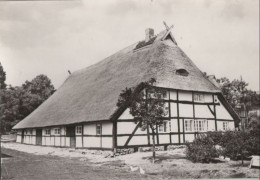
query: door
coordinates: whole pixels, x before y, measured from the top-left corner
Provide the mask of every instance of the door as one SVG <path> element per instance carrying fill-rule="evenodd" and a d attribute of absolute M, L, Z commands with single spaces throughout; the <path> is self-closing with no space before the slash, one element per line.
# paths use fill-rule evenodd
<path fill-rule="evenodd" d="M 70 137 L 70 147 L 72 148 L 76 148 L 76 141 L 75 130 L 75 126 L 67 126 L 66 131 L 67 131 L 66 134 L 67 137 Z"/>
<path fill-rule="evenodd" d="M 36 129 L 36 145 L 42 145 L 42 129 Z"/>

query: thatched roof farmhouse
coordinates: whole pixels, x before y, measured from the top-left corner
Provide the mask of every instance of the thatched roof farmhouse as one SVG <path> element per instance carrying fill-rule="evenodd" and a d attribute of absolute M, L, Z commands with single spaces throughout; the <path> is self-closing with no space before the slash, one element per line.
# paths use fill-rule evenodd
<path fill-rule="evenodd" d="M 127 87 L 133 87 L 152 78 L 156 79 L 158 87 L 166 88 L 170 95 L 168 102 L 171 107 L 178 107 L 180 112 L 172 114 L 165 125 L 169 127 L 167 132 L 160 132 L 170 138 L 170 140 L 161 140 L 162 143 L 159 142 L 160 137 L 158 137 L 157 145 L 179 144 L 185 142 L 192 133 L 199 130 L 204 131 L 234 128 L 234 121 L 239 120 L 239 118 L 223 97 L 220 90 L 213 81 L 208 79 L 179 47 L 169 28 L 154 36 L 152 29 L 147 29 L 145 40 L 136 43 L 119 51 L 96 64 L 72 73 L 58 90 L 38 108 L 13 128 L 18 130 L 18 142 L 43 145 L 64 146 L 110 149 L 118 147 L 145 146 L 149 146 L 149 134 L 139 131 L 134 132 L 144 137 L 145 141 L 139 140 L 135 143 L 134 136 L 130 137 L 136 125 L 127 110 L 123 112 L 119 112 L 116 104 L 120 93 Z M 197 127 L 196 122 L 201 122 L 203 129 Z M 125 144 L 124 139 L 131 138 L 132 140 Z M 127 130 L 120 129 L 125 125 Z M 30 141 L 25 138 L 32 136 Z M 170 111 L 177 111 L 175 108 Z M 58 138 L 59 143 L 55 144 Z M 157 136 L 161 136 L 159 131 Z M 177 140 L 172 140 L 177 137 Z"/>

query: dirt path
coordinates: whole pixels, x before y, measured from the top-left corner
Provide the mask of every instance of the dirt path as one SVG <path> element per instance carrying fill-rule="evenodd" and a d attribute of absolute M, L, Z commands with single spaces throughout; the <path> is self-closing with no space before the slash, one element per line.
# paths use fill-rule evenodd
<path fill-rule="evenodd" d="M 38 155 L 30 154 L 10 149 L 2 148 L 2 155 L 3 155 L 1 168 L 2 172 L 2 179 L 8 179 L 31 180 L 46 180 L 63 179 L 61 180 L 70 179 L 74 180 L 83 179 L 99 180 L 108 179 L 118 180 L 125 179 L 129 180 L 144 179 L 151 179 L 146 175 L 142 175 L 138 173 L 133 172 L 129 172 L 128 167 L 124 167 L 124 163 L 120 162 L 114 163 L 107 166 L 95 166 L 91 165 L 88 161 L 81 161 L 80 158 L 74 158 L 53 156 L 43 155 Z"/>

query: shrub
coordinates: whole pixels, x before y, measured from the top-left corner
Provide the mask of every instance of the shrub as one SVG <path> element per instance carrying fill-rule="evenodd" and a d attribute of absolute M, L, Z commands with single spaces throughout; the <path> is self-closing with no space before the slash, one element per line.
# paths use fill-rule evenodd
<path fill-rule="evenodd" d="M 237 131 L 215 132 L 208 132 L 207 135 L 201 135 L 190 144 L 187 145 L 186 151 L 186 155 L 188 159 L 194 162 L 210 162 L 210 160 L 219 155 L 227 156 L 234 160 L 241 159 L 243 165 L 243 160 L 247 157 L 253 155 L 260 155 L 260 143 L 259 141 L 260 133 L 259 129 L 255 128 L 250 130 L 244 131 Z M 217 148 L 218 145 L 221 148 Z"/>
<path fill-rule="evenodd" d="M 219 156 L 219 152 L 218 151 L 215 147 L 214 141 L 210 137 L 203 134 L 204 135 L 201 135 L 191 143 L 186 145 L 186 157 L 193 162 L 197 162 L 208 163 L 214 158 Z"/>

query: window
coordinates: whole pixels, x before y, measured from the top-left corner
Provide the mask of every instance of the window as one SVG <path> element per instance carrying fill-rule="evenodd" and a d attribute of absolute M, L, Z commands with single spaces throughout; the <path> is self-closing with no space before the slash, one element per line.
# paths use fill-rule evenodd
<path fill-rule="evenodd" d="M 59 135 L 60 133 L 60 128 L 55 128 L 54 130 L 54 134 Z"/>
<path fill-rule="evenodd" d="M 50 135 L 50 129 L 45 129 L 45 135 Z"/>
<path fill-rule="evenodd" d="M 198 132 L 201 131 L 206 131 L 207 130 L 206 127 L 207 127 L 206 124 L 207 126 L 206 121 L 208 120 L 195 120 L 194 123 L 194 131 Z"/>
<path fill-rule="evenodd" d="M 228 122 L 223 122 L 223 130 L 228 130 L 229 129 L 228 124 Z"/>
<path fill-rule="evenodd" d="M 24 132 L 24 134 L 27 134 L 28 133 L 26 129 Z"/>
<path fill-rule="evenodd" d="M 176 72 L 177 75 L 186 76 L 190 75 L 189 74 L 187 70 L 183 69 L 177 69 Z"/>
<path fill-rule="evenodd" d="M 161 132 L 168 132 L 168 124 L 169 122 L 167 121 L 163 121 L 163 123 L 159 125 L 159 127 L 158 131 Z"/>
<path fill-rule="evenodd" d="M 204 95 L 202 94 L 194 94 L 194 101 L 197 102 L 204 102 Z"/>
<path fill-rule="evenodd" d="M 82 126 L 76 126 L 76 134 L 82 134 Z"/>
<path fill-rule="evenodd" d="M 185 131 L 193 131 L 192 125 L 194 120 L 186 120 L 184 121 L 185 125 Z"/>
<path fill-rule="evenodd" d="M 33 135 L 31 134 L 33 134 L 33 130 L 29 130 L 29 134 Z"/>
<path fill-rule="evenodd" d="M 101 124 L 96 124 L 96 135 L 101 135 L 102 133 L 102 128 Z"/>

